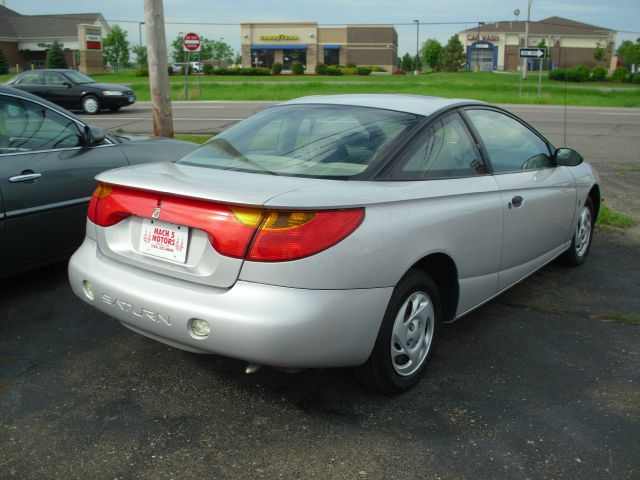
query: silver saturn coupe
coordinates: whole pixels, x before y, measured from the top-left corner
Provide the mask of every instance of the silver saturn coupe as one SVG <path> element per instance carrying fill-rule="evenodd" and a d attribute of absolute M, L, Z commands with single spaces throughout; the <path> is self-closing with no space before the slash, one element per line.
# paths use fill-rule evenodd
<path fill-rule="evenodd" d="M 306 97 L 271 107 L 233 126 L 177 161 L 142 165 L 102 172 L 89 208 L 85 241 L 69 262 L 69 278 L 77 296 L 136 332 L 184 350 L 228 356 L 259 365 L 294 368 L 354 366 L 358 378 L 371 387 L 391 394 L 415 385 L 434 352 L 441 324 L 460 318 L 558 257 L 568 265 L 580 265 L 588 257 L 600 203 L 598 175 L 575 150 L 555 147 L 527 123 L 503 109 L 482 102 L 407 95 L 342 95 Z"/>

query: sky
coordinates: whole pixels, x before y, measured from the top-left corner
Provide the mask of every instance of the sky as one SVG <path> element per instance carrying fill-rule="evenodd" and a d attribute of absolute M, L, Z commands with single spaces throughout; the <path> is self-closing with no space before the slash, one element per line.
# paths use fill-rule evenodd
<path fill-rule="evenodd" d="M 192 31 L 211 39 L 223 39 L 238 52 L 240 45 L 240 23 L 272 21 L 314 21 L 321 25 L 344 25 L 354 23 L 394 24 L 399 36 L 399 54 L 414 53 L 416 44 L 416 25 L 413 20 L 420 20 L 419 38 L 421 43 L 428 38 L 436 38 L 444 44 L 455 33 L 475 26 L 480 22 L 491 22 L 515 20 L 514 10 L 520 9 L 519 20 L 526 20 L 527 0 L 328 0 L 316 1 L 294 0 L 222 0 L 214 1 L 192 0 L 163 0 L 168 43 L 181 32 Z M 640 0 L 531 0 L 531 20 L 541 20 L 554 15 L 618 31 L 616 43 L 626 40 L 636 40 L 640 35 Z M 100 12 L 112 26 L 117 23 L 128 32 L 128 39 L 132 45 L 139 42 L 138 22 L 144 19 L 144 0 L 65 0 L 61 2 L 46 0 L 4 0 L 6 6 L 23 14 L 47 14 Z M 202 25 L 198 23 L 219 23 L 232 25 Z M 142 26 L 142 44 L 146 43 Z M 449 23 L 445 25 L 434 25 L 429 23 Z"/>

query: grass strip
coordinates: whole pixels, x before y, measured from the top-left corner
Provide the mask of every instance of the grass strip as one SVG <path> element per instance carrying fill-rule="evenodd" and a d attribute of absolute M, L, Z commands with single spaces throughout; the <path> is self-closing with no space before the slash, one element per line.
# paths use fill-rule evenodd
<path fill-rule="evenodd" d="M 598 216 L 597 223 L 598 226 L 606 226 L 620 228 L 624 229 L 633 227 L 636 223 L 635 219 L 630 215 L 612 210 L 607 204 L 602 203 L 600 209 Z"/>

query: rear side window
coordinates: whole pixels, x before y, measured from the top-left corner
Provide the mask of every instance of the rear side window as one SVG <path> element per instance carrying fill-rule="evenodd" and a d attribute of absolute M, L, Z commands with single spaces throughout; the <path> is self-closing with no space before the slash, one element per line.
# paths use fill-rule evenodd
<path fill-rule="evenodd" d="M 385 153 L 387 147 L 417 123 L 420 117 L 410 114 L 380 109 L 339 105 L 286 105 L 265 110 L 227 130 L 182 159 L 178 163 L 222 169 L 231 169 L 288 176 L 301 176 L 331 178 L 348 178 L 361 174 L 378 158 Z"/>
<path fill-rule="evenodd" d="M 465 111 L 478 133 L 489 155 L 492 167 L 495 173 L 501 173 L 544 168 L 548 168 L 553 166 L 548 145 L 536 134 L 523 124 L 505 114 L 496 111 L 479 109 L 473 109 Z"/>
<path fill-rule="evenodd" d="M 32 72 L 27 72 L 15 83 L 21 85 L 43 85 L 44 83 L 43 76 L 41 72 Z"/>
<path fill-rule="evenodd" d="M 403 155 L 383 177 L 392 180 L 407 180 L 438 179 L 475 176 L 488 173 L 483 163 L 473 140 L 461 119 L 456 113 L 448 116 L 433 123 L 413 141 L 407 152 Z"/>

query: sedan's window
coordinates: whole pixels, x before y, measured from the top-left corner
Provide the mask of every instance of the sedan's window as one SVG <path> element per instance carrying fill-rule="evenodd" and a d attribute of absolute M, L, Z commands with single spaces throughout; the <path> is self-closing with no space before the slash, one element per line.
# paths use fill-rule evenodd
<path fill-rule="evenodd" d="M 222 169 L 232 169 L 289 176 L 348 178 L 362 173 L 381 155 L 386 151 L 386 147 L 417 123 L 419 117 L 411 114 L 379 109 L 337 105 L 287 105 L 268 109 L 244 121 L 222 133 L 182 159 L 178 163 Z"/>
<path fill-rule="evenodd" d="M 448 116 L 435 122 L 414 141 L 406 152 L 383 177 L 388 179 L 399 180 L 436 179 L 473 176 L 488 173 L 469 133 L 457 114 Z"/>
<path fill-rule="evenodd" d="M 481 138 L 489 155 L 491 164 L 494 172 L 499 173 L 533 169 L 548 168 L 553 166 L 548 145 L 537 135 L 526 126 L 505 114 L 492 110 L 474 109 L 466 112 Z"/>
<path fill-rule="evenodd" d="M 41 72 L 28 72 L 23 74 L 23 76 L 15 83 L 22 85 L 44 85 L 43 76 Z"/>
<path fill-rule="evenodd" d="M 66 81 L 64 77 L 58 73 L 54 72 L 46 72 L 44 75 L 45 84 L 47 85 L 51 85 L 60 86 Z"/>
<path fill-rule="evenodd" d="M 0 96 L 0 154 L 9 154 L 23 152 L 67 148 L 78 147 L 81 143 L 81 134 L 75 122 L 47 108 L 31 102 L 12 97 Z"/>

